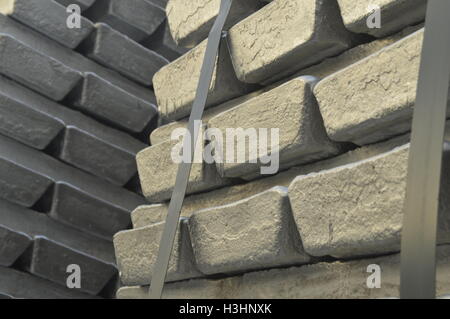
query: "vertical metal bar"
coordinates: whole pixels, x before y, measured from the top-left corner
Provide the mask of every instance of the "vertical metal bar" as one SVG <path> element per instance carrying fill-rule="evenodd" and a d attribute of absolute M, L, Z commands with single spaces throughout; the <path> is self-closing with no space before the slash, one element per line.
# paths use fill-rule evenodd
<path fill-rule="evenodd" d="M 152 274 L 151 285 L 149 291 L 149 297 L 152 299 L 161 299 L 168 266 L 179 221 L 180 214 L 185 195 L 197 141 L 200 128 L 200 122 L 205 107 L 219 49 L 223 29 L 230 10 L 231 6 L 233 0 L 222 0 L 218 16 L 209 34 L 208 40 L 195 98 L 192 108 L 188 126 L 188 130 L 189 134 L 184 138 L 183 145 L 184 150 L 190 149 L 190 161 L 187 163 L 183 162 L 179 165 L 174 189 L 168 210 L 168 215 L 165 224 L 160 244 L 157 259 Z"/>
<path fill-rule="evenodd" d="M 400 292 L 401 298 L 415 299 L 420 298 L 432 299 L 436 297 L 436 242 L 438 206 L 444 133 L 450 74 L 450 0 L 429 0 L 428 5 L 416 100 L 413 118 L 404 214 L 401 248 L 401 285 Z"/>

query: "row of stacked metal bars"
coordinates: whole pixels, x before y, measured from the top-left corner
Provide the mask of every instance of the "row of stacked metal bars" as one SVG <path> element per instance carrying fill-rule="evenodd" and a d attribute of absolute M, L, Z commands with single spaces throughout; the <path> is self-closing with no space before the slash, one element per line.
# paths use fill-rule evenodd
<path fill-rule="evenodd" d="M 157 125 L 158 112 L 151 78 L 161 68 L 187 51 L 177 46 L 170 35 L 165 12 L 166 0 L 1 0 L 0 5 L 0 296 L 7 298 L 113 298 L 120 284 L 112 240 L 114 234 L 131 226 L 130 213 L 137 207 L 146 203 L 140 188 L 135 157 L 138 152 L 149 146 L 149 134 Z"/>
<path fill-rule="evenodd" d="M 401 280 L 400 293 L 401 298 L 432 299 L 436 298 L 436 246 L 439 197 L 445 129 L 445 122 L 450 80 L 450 38 L 444 30 L 450 30 L 450 2 L 443 0 L 428 2 L 417 93 L 413 119 L 404 212 L 404 223 L 402 235 L 401 266 Z M 203 114 L 214 69 L 214 63 L 218 57 L 220 40 L 233 0 L 221 0 L 219 13 L 208 37 L 208 46 L 205 52 L 198 85 L 187 128 L 189 134 L 184 139 L 183 148 L 191 150 L 188 161 L 180 163 L 172 195 L 155 265 L 154 265 L 149 293 L 149 298 L 160 299 L 162 295 L 186 190 L 188 185 L 190 169 L 193 162 Z"/>
<path fill-rule="evenodd" d="M 399 296 L 400 255 L 402 251 L 402 297 L 433 297 L 435 293 L 435 259 L 439 266 L 436 289 L 440 296 L 450 291 L 448 271 L 450 267 L 449 187 L 447 149 L 441 166 L 442 138 L 448 82 L 448 41 L 445 37 L 447 1 L 405 0 L 261 0 L 233 1 L 217 58 L 204 52 L 214 46 L 205 39 L 220 10 L 221 0 L 201 1 L 161 0 L 6 0 L 0 2 L 0 296 L 10 298 L 86 298 L 113 297 L 126 298 L 148 298 L 150 283 L 164 283 L 164 276 L 152 277 L 159 249 L 165 249 L 167 274 L 163 298 L 378 298 Z M 165 224 L 179 166 L 171 160 L 173 130 L 187 125 L 198 87 L 208 88 L 203 119 L 206 128 L 280 128 L 279 171 L 271 176 L 260 176 L 261 163 L 194 163 L 191 168 L 179 224 L 176 214 Z M 77 4 L 82 12 L 81 28 L 67 28 L 69 4 Z M 367 268 L 381 266 L 381 289 L 369 285 Z M 211 85 L 205 80 L 198 81 L 204 60 L 214 61 Z M 170 245 L 160 245 L 163 229 L 172 226 L 174 247 L 169 260 Z M 81 288 L 75 287 L 77 266 L 81 269 Z M 413 143 L 408 143 L 414 104 Z M 435 220 L 440 179 L 439 223 Z M 421 29 L 429 5 L 426 30 Z M 381 15 L 381 27 L 371 22 Z M 213 141 L 207 140 L 204 148 L 215 147 Z"/>
<path fill-rule="evenodd" d="M 372 295 L 368 287 L 358 287 L 346 270 L 339 271 L 341 264 L 355 272 L 366 263 L 381 261 L 395 264 L 402 231 L 402 298 L 432 298 L 436 296 L 435 273 L 436 230 L 439 225 L 440 261 L 445 255 L 447 217 L 437 223 L 440 182 L 444 184 L 440 192 L 445 192 L 446 174 L 441 178 L 441 162 L 448 84 L 447 49 L 442 30 L 449 29 L 444 20 L 449 5 L 442 1 L 390 1 L 378 2 L 364 1 L 353 7 L 349 1 L 273 1 L 237 18 L 232 6 L 226 34 L 216 56 L 215 52 L 223 16 L 217 1 L 212 12 L 197 4 L 185 4 L 171 0 L 168 20 L 179 21 L 170 27 L 175 40 L 195 48 L 155 74 L 155 90 L 161 115 L 168 123 L 155 130 L 151 137 L 155 144 L 139 154 L 137 158 L 144 194 L 152 204 L 138 209 L 132 214 L 134 230 L 119 232 L 114 239 L 124 285 L 117 295 L 122 298 L 175 297 L 189 298 L 208 297 L 214 298 L 311 297 L 321 290 L 322 296 L 331 296 L 334 288 L 337 297 L 358 297 Z M 287 110 L 294 110 L 282 99 L 300 91 L 314 100 L 320 112 L 317 129 L 324 123 L 328 137 L 342 148 L 325 150 L 325 141 L 307 142 L 307 127 L 300 125 L 295 140 L 285 140 L 281 146 L 281 170 L 276 179 L 263 178 L 255 172 L 263 165 L 230 165 L 222 163 L 177 166 L 167 162 L 166 155 L 172 144 L 167 141 L 172 129 L 186 126 L 194 132 L 194 120 L 200 118 L 205 107 L 206 128 L 249 127 L 287 127 L 295 125 L 287 121 Z M 294 27 L 312 18 L 313 31 L 303 38 L 294 37 Z M 217 16 L 217 24 L 205 42 L 207 31 L 199 26 L 200 13 L 207 14 L 209 27 Z M 307 279 L 315 271 L 333 279 L 328 284 Z M 384 26 L 374 28 L 369 22 L 379 10 Z M 277 241 L 278 236 L 285 236 L 300 246 L 294 249 Z M 410 130 L 413 104 L 415 111 L 411 146 L 404 145 Z M 278 225 L 278 219 L 292 214 L 297 231 L 290 229 L 292 221 Z M 194 74 L 200 81 L 184 85 L 186 79 Z M 395 290 L 388 265 L 388 286 Z M 309 87 L 298 88 L 296 82 L 309 82 Z M 403 73 L 402 63 L 415 66 Z M 247 96 L 225 103 L 246 92 L 254 92 Z M 420 29 L 425 18 L 428 11 L 425 33 Z M 346 29 L 359 34 L 355 37 L 343 31 L 344 24 Z M 309 98 L 295 100 L 303 107 Z M 275 203 L 289 201 L 290 209 Z M 380 289 L 379 297 L 389 297 L 394 291 L 383 294 Z M 163 178 L 164 182 L 154 184 L 152 178 Z M 281 215 L 269 218 L 271 209 Z M 230 1 L 222 1 L 222 9 L 226 9 Z M 439 205 L 446 208 L 445 194 Z M 312 116 L 299 119 L 311 123 Z M 445 278 L 439 292 L 447 287 Z M 410 164 L 405 166 L 403 161 L 409 157 Z M 400 189 L 407 194 L 404 202 Z M 346 284 L 336 289 L 338 281 Z M 435 116 L 424 120 L 424 114 Z M 171 173 L 161 174 L 162 168 Z"/>

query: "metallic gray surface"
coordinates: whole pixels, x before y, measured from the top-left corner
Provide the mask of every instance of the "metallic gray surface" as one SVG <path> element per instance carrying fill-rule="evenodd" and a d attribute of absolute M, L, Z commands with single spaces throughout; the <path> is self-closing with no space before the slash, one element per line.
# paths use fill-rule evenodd
<path fill-rule="evenodd" d="M 450 37 L 448 33 L 450 29 L 450 0 L 434 0 L 428 2 L 428 6 L 417 93 L 413 119 L 404 215 L 401 249 L 401 280 L 400 297 L 410 299 L 425 298 L 430 299 L 436 297 L 436 243 L 438 204 L 443 144 L 450 72 Z"/>
<path fill-rule="evenodd" d="M 231 7 L 232 0 L 222 0 L 219 14 L 209 34 L 207 46 L 200 75 L 199 82 L 189 121 L 188 128 L 191 139 L 185 138 L 183 144 L 183 149 L 187 149 L 192 144 L 189 164 L 182 162 L 179 166 L 174 189 L 168 210 L 168 214 L 162 236 L 156 263 L 153 270 L 151 284 L 149 291 L 149 295 L 150 299 L 161 299 L 168 266 L 179 221 L 180 214 L 186 191 L 195 149 L 195 144 L 198 139 L 200 125 L 199 121 L 201 120 L 207 99 L 217 57 L 223 29 Z"/>

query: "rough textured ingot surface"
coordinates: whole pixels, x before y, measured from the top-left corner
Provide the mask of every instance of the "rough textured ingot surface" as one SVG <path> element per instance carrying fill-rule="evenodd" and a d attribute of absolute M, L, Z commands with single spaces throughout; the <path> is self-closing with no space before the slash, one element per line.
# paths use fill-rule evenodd
<path fill-rule="evenodd" d="M 427 0 L 361 0 L 357 1 L 349 0 L 338 0 L 345 26 L 351 31 L 357 33 L 366 33 L 378 37 L 382 37 L 402 29 L 406 27 L 423 21 L 425 17 Z M 379 9 L 379 17 L 381 21 L 380 27 L 369 28 L 368 21 L 373 23 L 376 15 L 375 9 Z"/>
<path fill-rule="evenodd" d="M 410 131 L 413 108 L 415 100 L 423 34 L 422 29 L 358 62 L 321 80 L 314 89 L 328 134 L 332 140 L 352 142 L 361 145 L 371 143 Z"/>
<path fill-rule="evenodd" d="M 163 204 L 156 204 L 152 205 L 143 205 L 136 208 L 131 214 L 132 223 L 134 229 L 143 227 L 159 223 L 165 221 L 167 214 L 167 206 Z"/>
<path fill-rule="evenodd" d="M 400 239 L 402 224 L 409 145 L 405 145 L 383 154 L 355 163 L 307 175 L 297 177 L 289 187 L 289 196 L 294 215 L 303 243 L 305 251 L 314 256 L 354 257 L 395 252 L 400 251 Z M 450 203 L 447 196 L 443 196 L 440 206 L 439 240 L 441 244 L 450 242 L 449 231 L 448 227 L 450 218 Z M 449 191 L 449 170 L 450 158 L 447 152 L 443 162 L 446 168 L 442 181 L 442 195 Z"/>
<path fill-rule="evenodd" d="M 352 36 L 344 27 L 336 1 L 324 0 L 275 0 L 270 3 L 252 15 L 232 27 L 229 32 L 228 42 L 233 63 L 237 76 L 241 81 L 252 83 L 271 82 L 282 78 L 312 64 L 317 63 L 326 58 L 337 54 L 349 48 L 352 43 Z"/>
<path fill-rule="evenodd" d="M 180 120 L 168 123 L 168 124 L 159 127 L 152 131 L 150 138 L 151 146 L 171 139 L 172 132 L 176 129 L 181 128 L 187 128 L 188 118 L 185 118 Z M 219 114 L 236 106 L 262 93 L 262 89 L 243 96 L 236 98 L 232 100 L 211 108 L 207 109 L 204 113 L 202 119 L 203 124 L 206 125 L 208 120 Z"/>
<path fill-rule="evenodd" d="M 167 5 L 166 10 L 171 33 L 178 45 L 191 48 L 206 38 L 219 12 L 220 6 L 220 0 L 205 1 L 203 0 L 192 0 L 188 1 L 182 0 L 170 0 Z M 231 8 L 225 27 L 227 29 L 246 17 L 259 9 L 261 5 L 260 0 L 235 0 Z"/>
<path fill-rule="evenodd" d="M 307 263 L 311 258 L 304 253 L 299 235 L 294 225 L 286 188 L 282 187 L 276 187 L 267 191 L 246 199 L 228 205 L 210 208 L 194 213 L 189 220 L 189 227 L 195 258 L 200 271 L 207 274 L 233 273 L 247 271 L 253 269 L 258 269 Z"/>
<path fill-rule="evenodd" d="M 162 233 L 165 222 L 120 232 L 114 236 L 114 243 L 118 267 L 121 274 L 122 283 L 126 285 L 145 285 L 150 283 L 152 276 L 153 269 L 157 256 Z M 166 281 L 176 281 L 203 276 L 196 268 L 186 221 L 181 221 L 176 237 L 169 265 Z"/>
<path fill-rule="evenodd" d="M 142 188 L 144 195 L 150 202 L 157 203 L 170 199 L 175 183 L 178 165 L 172 158 L 171 154 L 177 150 L 180 142 L 174 141 L 168 141 L 154 145 L 143 150 L 137 154 L 137 165 Z M 187 194 L 192 193 L 209 190 L 229 184 L 229 181 L 220 177 L 215 168 L 214 164 L 198 163 L 194 161 L 192 165 L 187 192 Z"/>
<path fill-rule="evenodd" d="M 165 66 L 158 71 L 153 78 L 153 84 L 161 116 L 170 120 L 176 120 L 189 116 L 194 99 L 200 75 L 201 68 L 207 45 L 207 39 L 197 46 L 176 60 Z M 206 107 L 208 107 L 222 103 L 247 93 L 252 89 L 252 87 L 238 81 L 234 72 L 226 44 L 223 41 L 220 47 L 219 56 L 216 60 L 215 70 L 213 74 L 213 78 L 209 89 Z"/>
<path fill-rule="evenodd" d="M 264 271 L 252 272 L 240 276 L 217 280 L 211 280 L 199 279 L 167 284 L 162 298 L 173 299 L 356 299 L 370 299 L 399 298 L 400 266 L 400 255 L 396 255 L 342 262 L 331 262 L 280 269 L 273 269 Z M 437 295 L 447 294 L 450 289 L 450 247 L 447 245 L 438 247 Z M 117 293 L 117 299 L 143 299 L 147 298 L 148 287 L 121 287 Z M 381 269 L 381 289 L 369 289 L 366 283 L 370 275 L 367 271 L 369 265 L 379 265 Z"/>
<path fill-rule="evenodd" d="M 218 170 L 223 177 L 242 177 L 248 175 L 261 176 L 261 166 L 266 167 L 275 163 L 261 163 L 262 158 L 270 153 L 272 157 L 277 156 L 282 169 L 304 163 L 310 162 L 335 155 L 340 151 L 340 146 L 330 141 L 326 133 L 318 107 L 312 92 L 312 87 L 316 80 L 311 77 L 301 77 L 290 81 L 243 103 L 231 109 L 217 115 L 208 121 L 207 128 L 218 129 L 222 132 L 223 146 L 217 148 L 217 143 L 213 142 L 216 153 L 222 153 L 222 161 L 216 163 Z M 243 129 L 241 134 L 235 131 L 238 136 L 235 143 L 229 144 L 231 137 L 227 135 L 230 129 Z M 272 149 L 274 145 L 272 138 L 273 130 L 279 130 L 279 142 L 276 146 L 278 150 Z M 255 151 L 265 139 L 267 143 L 267 150 L 260 149 L 252 154 L 251 150 L 253 144 Z M 233 162 L 228 161 L 230 149 L 233 156 Z M 243 142 L 246 147 L 239 147 Z M 246 137 L 249 136 L 249 141 L 245 141 Z M 239 159 L 244 159 L 243 164 Z"/>
<path fill-rule="evenodd" d="M 329 159 L 310 164 L 292 168 L 286 171 L 281 172 L 277 175 L 259 179 L 242 184 L 222 188 L 203 193 L 190 195 L 185 198 L 182 209 L 181 216 L 185 217 L 189 217 L 195 212 L 203 209 L 231 204 L 236 202 L 258 194 L 276 186 L 281 186 L 288 187 L 297 176 L 334 168 L 351 163 L 357 162 L 389 151 L 398 146 L 403 145 L 408 142 L 408 136 L 401 136 L 395 139 L 380 143 L 368 145 Z M 148 205 L 142 206 L 132 213 L 132 219 L 135 224 L 135 228 L 150 225 L 164 220 L 167 214 L 168 204 L 164 204 Z"/>

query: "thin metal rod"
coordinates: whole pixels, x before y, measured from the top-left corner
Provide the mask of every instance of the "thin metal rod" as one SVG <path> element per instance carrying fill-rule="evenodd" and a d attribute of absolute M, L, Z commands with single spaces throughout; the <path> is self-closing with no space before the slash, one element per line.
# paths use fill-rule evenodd
<path fill-rule="evenodd" d="M 400 294 L 401 298 L 414 299 L 432 299 L 436 297 L 436 240 L 439 196 L 443 145 L 450 74 L 450 0 L 429 0 L 428 4 L 416 99 L 413 118 L 404 214 L 401 248 L 401 281 Z"/>
<path fill-rule="evenodd" d="M 232 0 L 222 0 L 220 10 L 215 22 L 209 34 L 207 45 L 195 98 L 192 108 L 188 126 L 188 130 L 189 134 L 184 138 L 183 147 L 184 151 L 190 149 L 190 161 L 187 163 L 183 162 L 179 164 L 175 185 L 169 206 L 168 213 L 160 243 L 157 259 L 153 270 L 151 284 L 149 291 L 149 297 L 152 299 L 161 299 L 165 280 L 176 233 L 179 223 L 180 214 L 185 195 L 197 141 L 200 129 L 199 124 L 203 114 L 219 50 L 223 29 L 231 7 Z"/>

